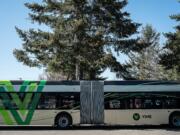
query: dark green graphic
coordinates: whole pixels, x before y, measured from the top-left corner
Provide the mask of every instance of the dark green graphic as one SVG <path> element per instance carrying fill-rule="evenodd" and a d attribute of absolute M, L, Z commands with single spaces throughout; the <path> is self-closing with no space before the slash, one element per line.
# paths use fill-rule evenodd
<path fill-rule="evenodd" d="M 10 81 L 0 81 L 0 103 L 1 101 L 0 108 L 0 115 L 1 115 L 3 119 L 5 124 L 10 125 L 18 124 L 19 125 L 29 125 L 31 121 L 36 107 L 40 98 L 41 94 L 36 92 L 42 92 L 43 89 L 46 83 L 46 81 L 40 81 L 39 84 L 28 81 L 24 81 L 22 85 L 21 85 L 19 89 L 15 88 Z M 25 94 L 23 99 L 20 98 L 17 92 L 24 92 L 24 94 Z M 13 106 L 16 105 L 18 109 L 13 109 Z M 34 95 L 33 93 L 34 91 Z"/>
<path fill-rule="evenodd" d="M 139 113 L 134 113 L 133 115 L 133 119 L 136 121 L 137 121 L 141 118 L 140 117 Z"/>

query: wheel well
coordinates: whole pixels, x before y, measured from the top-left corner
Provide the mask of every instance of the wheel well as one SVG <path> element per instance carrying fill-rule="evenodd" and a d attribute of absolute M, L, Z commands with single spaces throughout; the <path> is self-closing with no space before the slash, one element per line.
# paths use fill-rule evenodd
<path fill-rule="evenodd" d="M 171 117 L 176 114 L 180 115 L 180 111 L 176 111 L 172 112 L 169 116 L 169 124 L 171 121 Z"/>
<path fill-rule="evenodd" d="M 69 117 L 70 119 L 70 123 L 72 124 L 73 123 L 72 118 L 72 116 L 67 112 L 61 112 L 57 114 L 54 121 L 54 124 L 57 125 L 58 118 L 63 115 L 65 115 Z"/>

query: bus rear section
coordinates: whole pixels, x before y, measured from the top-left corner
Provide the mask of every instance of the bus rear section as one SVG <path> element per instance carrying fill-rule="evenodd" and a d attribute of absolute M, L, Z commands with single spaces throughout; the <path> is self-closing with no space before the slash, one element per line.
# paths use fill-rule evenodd
<path fill-rule="evenodd" d="M 0 81 L 0 125 L 7 126 L 33 126 L 31 125 L 40 126 L 55 126 L 61 128 L 66 128 L 75 125 L 154 125 L 169 124 L 175 127 L 180 127 L 180 83 L 171 81 L 56 81 L 58 82 L 50 81 Z"/>
<path fill-rule="evenodd" d="M 179 82 L 167 81 L 106 81 L 102 82 L 87 82 L 81 83 L 81 96 L 84 92 L 89 98 L 81 98 L 81 103 L 82 101 L 80 113 L 81 124 L 90 124 L 121 125 L 161 125 L 168 124 L 175 127 L 180 127 L 180 86 Z M 86 93 L 87 92 L 88 90 L 89 94 Z"/>

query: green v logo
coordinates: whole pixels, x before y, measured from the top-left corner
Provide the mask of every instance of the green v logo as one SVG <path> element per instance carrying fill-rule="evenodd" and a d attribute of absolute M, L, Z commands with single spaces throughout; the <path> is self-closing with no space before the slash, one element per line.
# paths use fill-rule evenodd
<path fill-rule="evenodd" d="M 4 92 L 2 93 L 0 93 L 0 100 L 4 101 L 1 103 L 3 103 L 0 107 L 0 114 L 1 114 L 3 118 L 5 123 L 9 125 L 13 125 L 14 123 L 12 119 L 13 116 L 15 122 L 19 125 L 29 125 L 31 121 L 36 107 L 40 98 L 41 94 L 42 93 L 37 93 L 42 91 L 46 83 L 46 81 L 40 81 L 40 83 L 39 84 L 35 83 L 31 83 L 30 81 L 24 81 L 23 83 L 18 90 L 18 91 L 16 90 L 10 81 L 0 81 L 0 92 Z M 26 92 L 23 99 L 21 99 L 17 93 L 18 92 Z M 17 105 L 15 106 L 19 109 L 18 110 L 14 109 L 10 109 L 13 108 L 13 105 Z M 10 94 L 7 93 L 10 92 Z M 7 110 L 5 109 L 8 108 Z"/>

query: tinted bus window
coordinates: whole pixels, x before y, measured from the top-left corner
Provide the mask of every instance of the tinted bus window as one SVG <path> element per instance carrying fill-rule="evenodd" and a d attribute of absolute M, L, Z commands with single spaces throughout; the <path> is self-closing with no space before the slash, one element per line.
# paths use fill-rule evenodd
<path fill-rule="evenodd" d="M 39 103 L 37 107 L 37 109 L 63 109 L 61 110 L 66 109 L 79 109 L 80 107 L 80 94 L 78 93 L 42 93 Z"/>
<path fill-rule="evenodd" d="M 180 107 L 180 94 L 176 93 L 105 93 L 105 109 L 179 109 Z"/>

